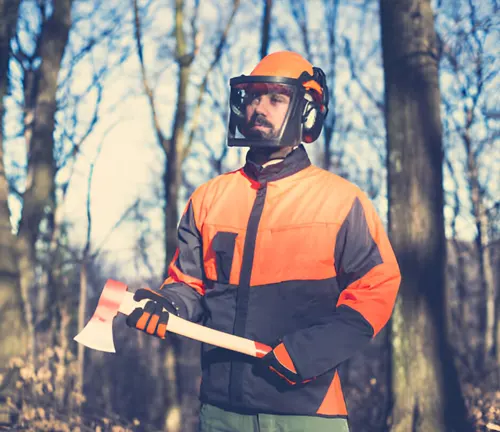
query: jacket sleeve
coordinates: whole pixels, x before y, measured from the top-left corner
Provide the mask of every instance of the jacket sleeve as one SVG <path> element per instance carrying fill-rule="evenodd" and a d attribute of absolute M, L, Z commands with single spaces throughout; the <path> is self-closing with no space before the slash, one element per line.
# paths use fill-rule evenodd
<path fill-rule="evenodd" d="M 338 232 L 334 254 L 336 273 L 341 293 L 331 320 L 326 323 L 297 331 L 284 336 L 283 342 L 300 376 L 305 379 L 318 376 L 334 368 L 367 345 L 371 339 L 384 327 L 391 315 L 400 283 L 401 278 L 398 265 L 391 246 L 381 222 L 368 198 L 360 190 Z"/>
<path fill-rule="evenodd" d="M 197 223 L 196 225 L 193 197 L 191 197 L 181 218 L 178 228 L 178 246 L 174 256 L 169 266 L 168 277 L 163 284 L 160 289 L 163 295 L 178 306 L 178 310 L 180 317 L 193 321 L 198 321 L 202 318 L 203 310 L 201 299 L 205 292 L 204 279 L 203 253 L 202 238 Z"/>

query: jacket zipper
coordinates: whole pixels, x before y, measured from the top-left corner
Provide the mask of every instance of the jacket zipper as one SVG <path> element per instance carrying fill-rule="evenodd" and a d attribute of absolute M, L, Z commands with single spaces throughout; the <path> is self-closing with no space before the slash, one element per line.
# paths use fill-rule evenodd
<path fill-rule="evenodd" d="M 258 228 L 262 216 L 267 190 L 267 183 L 263 181 L 260 185 L 254 202 L 252 208 L 247 226 L 243 252 L 236 302 L 235 318 L 233 328 L 233 334 L 244 337 L 245 335 L 250 293 L 250 283 L 255 252 L 255 247 Z M 242 383 L 243 371 L 245 365 L 243 362 L 231 363 L 229 386 L 229 394 L 231 402 L 240 402 L 242 399 L 242 393 L 243 387 Z"/>

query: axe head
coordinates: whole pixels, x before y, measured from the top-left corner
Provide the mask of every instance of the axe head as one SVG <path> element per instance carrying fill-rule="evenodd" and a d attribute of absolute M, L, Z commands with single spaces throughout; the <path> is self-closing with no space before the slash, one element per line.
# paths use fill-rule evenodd
<path fill-rule="evenodd" d="M 106 283 L 99 299 L 95 312 L 87 324 L 74 338 L 75 341 L 89 348 L 107 352 L 116 352 L 113 337 L 113 319 L 117 314 L 123 301 L 124 301 L 127 291 L 127 285 L 117 281 L 109 279 Z"/>
<path fill-rule="evenodd" d="M 97 320 L 92 317 L 85 327 L 74 337 L 75 341 L 89 348 L 105 352 L 109 352 L 116 353 L 112 331 L 109 327 L 108 323 L 103 321 Z"/>

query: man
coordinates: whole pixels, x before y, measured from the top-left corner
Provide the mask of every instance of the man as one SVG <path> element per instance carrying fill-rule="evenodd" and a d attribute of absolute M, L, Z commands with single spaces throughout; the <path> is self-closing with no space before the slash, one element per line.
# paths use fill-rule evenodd
<path fill-rule="evenodd" d="M 341 363 L 366 346 L 387 322 L 392 311 L 400 281 L 398 265 L 381 223 L 368 199 L 356 186 L 337 176 L 312 165 L 302 144 L 317 140 L 328 111 L 328 93 L 324 73 L 297 54 L 285 51 L 271 54 L 262 59 L 250 75 L 231 79 L 228 145 L 250 146 L 245 167 L 217 177 L 199 187 L 190 198 L 178 228 L 179 245 L 169 269 L 169 277 L 158 291 L 143 289 L 136 292 L 135 299 L 151 299 L 143 309 L 138 308 L 128 318 L 129 325 L 164 339 L 169 313 L 272 346 L 274 350 L 261 360 L 205 344 L 202 348 L 202 369 L 200 431 L 347 431 L 347 413 L 337 369 Z"/>

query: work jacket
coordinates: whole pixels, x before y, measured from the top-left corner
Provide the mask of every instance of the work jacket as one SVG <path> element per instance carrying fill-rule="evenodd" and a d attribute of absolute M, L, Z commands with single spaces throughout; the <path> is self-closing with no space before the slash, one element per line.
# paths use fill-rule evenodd
<path fill-rule="evenodd" d="M 398 265 L 381 222 L 367 197 L 356 186 L 344 179 L 311 164 L 304 147 L 300 146 L 279 163 L 263 168 L 248 160 L 243 168 L 217 177 L 199 187 L 189 200 L 178 227 L 178 249 L 169 268 L 169 277 L 161 288 L 180 306 L 181 316 L 212 328 L 273 346 L 282 340 L 298 373 L 308 383 L 291 386 L 282 381 L 284 388 L 259 368 L 259 359 L 206 344 L 202 345 L 202 368 L 201 401 L 238 412 L 332 416 L 347 417 L 347 412 L 337 369 L 340 364 L 369 343 L 387 322 L 392 311 L 400 281 Z"/>

